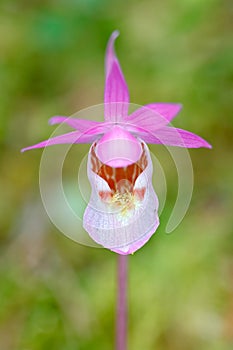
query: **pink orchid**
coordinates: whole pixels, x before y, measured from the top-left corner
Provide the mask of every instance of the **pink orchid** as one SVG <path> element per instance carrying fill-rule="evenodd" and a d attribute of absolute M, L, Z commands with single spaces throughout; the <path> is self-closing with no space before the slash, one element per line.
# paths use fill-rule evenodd
<path fill-rule="evenodd" d="M 114 42 L 119 34 L 116 30 L 111 36 L 107 47 L 106 58 L 106 76 L 104 98 L 104 122 L 98 122 L 87 120 L 56 116 L 50 119 L 50 124 L 66 123 L 76 130 L 66 134 L 55 137 L 23 149 L 23 151 L 35 148 L 40 148 L 58 144 L 71 143 L 91 143 L 88 159 L 87 172 L 92 188 L 91 198 L 84 214 L 83 221 L 84 228 L 95 241 L 104 247 L 123 255 L 131 254 L 140 248 L 148 241 L 159 225 L 158 210 L 158 200 L 152 185 L 152 174 L 153 168 L 149 150 L 146 143 L 159 144 L 190 148 L 197 148 L 202 147 L 211 148 L 210 144 L 200 137 L 190 132 L 169 126 L 169 122 L 177 115 L 181 108 L 181 104 L 167 103 L 152 103 L 138 109 L 132 113 L 128 115 L 129 99 L 129 94 L 126 82 L 114 50 Z"/>

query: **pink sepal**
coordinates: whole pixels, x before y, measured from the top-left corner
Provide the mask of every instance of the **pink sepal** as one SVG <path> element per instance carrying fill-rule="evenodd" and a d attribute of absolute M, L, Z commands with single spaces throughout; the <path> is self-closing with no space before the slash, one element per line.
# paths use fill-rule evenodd
<path fill-rule="evenodd" d="M 119 121 L 126 117 L 128 112 L 129 94 L 128 88 L 114 49 L 114 43 L 119 34 L 119 31 L 114 31 L 111 36 L 108 43 L 106 53 L 105 69 L 106 73 L 105 88 L 104 94 L 105 112 L 105 121 Z"/>

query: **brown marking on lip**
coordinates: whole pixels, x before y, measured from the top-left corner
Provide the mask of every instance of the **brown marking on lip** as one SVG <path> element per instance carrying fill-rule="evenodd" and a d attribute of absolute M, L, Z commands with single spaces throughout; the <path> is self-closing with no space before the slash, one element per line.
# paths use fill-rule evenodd
<path fill-rule="evenodd" d="M 148 163 L 145 150 L 143 143 L 141 143 L 142 147 L 142 153 L 140 159 L 136 162 L 125 167 L 112 167 L 101 162 L 97 156 L 95 152 L 96 142 L 91 149 L 91 162 L 92 170 L 98 175 L 105 180 L 108 184 L 113 193 L 117 192 L 123 193 L 127 191 L 129 192 L 133 192 L 133 188 L 138 177 L 144 170 L 147 167 Z"/>

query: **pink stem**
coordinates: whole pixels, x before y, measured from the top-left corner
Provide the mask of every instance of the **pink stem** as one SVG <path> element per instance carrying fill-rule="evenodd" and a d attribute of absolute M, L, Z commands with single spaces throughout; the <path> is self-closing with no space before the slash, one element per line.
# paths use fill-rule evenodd
<path fill-rule="evenodd" d="M 127 255 L 118 255 L 118 286 L 117 307 L 117 311 L 116 334 L 116 350 L 126 350 L 127 348 L 127 281 L 128 259 Z"/>

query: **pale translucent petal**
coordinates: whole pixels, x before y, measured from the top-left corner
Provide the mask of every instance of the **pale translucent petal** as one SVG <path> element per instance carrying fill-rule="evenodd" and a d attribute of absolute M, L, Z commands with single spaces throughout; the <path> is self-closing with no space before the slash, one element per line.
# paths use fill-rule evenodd
<path fill-rule="evenodd" d="M 147 234 L 141 239 L 140 239 L 135 242 L 125 246 L 115 249 L 112 248 L 110 249 L 116 253 L 123 255 L 127 255 L 135 253 L 138 250 L 143 247 L 155 232 L 159 225 L 159 220 L 158 215 L 155 219 L 154 224 L 148 234 Z"/>

